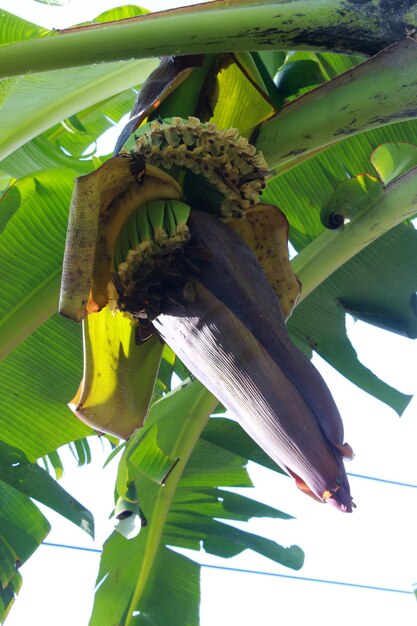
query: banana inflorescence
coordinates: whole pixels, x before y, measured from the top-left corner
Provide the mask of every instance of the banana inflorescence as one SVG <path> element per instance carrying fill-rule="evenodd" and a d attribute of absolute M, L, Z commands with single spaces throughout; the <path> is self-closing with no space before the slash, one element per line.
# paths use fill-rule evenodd
<path fill-rule="evenodd" d="M 209 250 L 212 257 L 191 280 L 194 297 L 188 300 L 186 309 L 172 298 L 166 301 L 161 313 L 152 324 L 186 365 L 233 414 L 245 429 L 272 458 L 292 475 L 301 489 L 320 500 L 331 503 L 343 511 L 351 511 L 353 506 L 342 458 L 351 458 L 352 450 L 344 441 L 342 420 L 329 391 L 322 378 L 312 364 L 290 341 L 275 293 L 266 279 L 255 257 L 241 239 L 219 220 L 207 213 L 192 210 L 189 222 L 191 237 L 190 245 Z"/>
<path fill-rule="evenodd" d="M 204 124 L 195 118 L 160 121 L 143 126 L 130 159 L 116 157 L 77 185 L 80 191 L 88 190 L 90 204 L 95 200 L 94 217 L 86 218 L 85 198 L 74 200 L 67 247 L 81 243 L 74 230 L 79 218 L 91 228 L 80 249 L 66 250 L 61 311 L 76 320 L 91 312 L 85 323 L 85 375 L 72 410 L 97 428 L 127 437 L 143 423 L 157 371 L 161 350 L 157 337 L 152 337 L 150 372 L 140 371 L 147 383 L 145 400 L 136 419 L 131 410 L 137 400 L 124 386 L 136 384 L 128 373 L 135 351 L 129 353 L 127 369 L 117 373 L 117 340 L 108 371 L 116 372 L 115 388 L 107 406 L 99 397 L 97 344 L 94 349 L 95 318 L 110 311 L 137 329 L 145 322 L 170 346 L 196 376 L 215 394 L 266 452 L 293 476 L 301 489 L 321 501 L 330 502 L 343 511 L 351 511 L 353 504 L 342 459 L 353 456 L 351 447 L 344 443 L 342 421 L 328 388 L 308 359 L 291 343 L 285 324 L 299 296 L 300 285 L 289 263 L 287 246 L 288 224 L 284 215 L 275 207 L 258 203 L 269 172 L 261 154 L 233 129 L 217 130 L 214 124 Z M 182 192 L 176 181 L 160 168 L 172 169 L 181 181 L 185 170 L 203 178 L 223 197 L 218 215 L 199 211 L 194 197 L 192 208 L 183 199 Z M 128 418 L 119 429 L 117 414 L 127 396 L 133 398 Z M 79 285 L 75 280 L 81 259 L 88 260 Z M 96 344 L 104 334 L 96 331 Z M 140 341 L 139 351 L 147 344 Z M 106 409 L 112 417 L 106 421 Z"/>

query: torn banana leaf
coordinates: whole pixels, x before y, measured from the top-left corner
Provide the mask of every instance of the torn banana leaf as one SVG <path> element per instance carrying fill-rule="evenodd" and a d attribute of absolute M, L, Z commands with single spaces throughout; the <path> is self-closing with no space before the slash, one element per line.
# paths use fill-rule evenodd
<path fill-rule="evenodd" d="M 350 446 L 344 443 L 342 419 L 325 382 L 309 360 L 290 342 L 276 295 L 267 281 L 255 257 L 242 240 L 233 233 L 229 227 L 210 214 L 193 210 L 188 223 L 193 247 L 208 249 L 213 257 L 192 280 L 186 291 L 187 306 L 168 299 L 162 314 L 152 323 L 160 334 L 186 365 L 235 416 L 243 427 L 264 450 L 293 476 L 301 489 L 320 500 L 328 502 L 343 511 L 351 512 L 353 504 L 342 458 L 353 456 Z"/>

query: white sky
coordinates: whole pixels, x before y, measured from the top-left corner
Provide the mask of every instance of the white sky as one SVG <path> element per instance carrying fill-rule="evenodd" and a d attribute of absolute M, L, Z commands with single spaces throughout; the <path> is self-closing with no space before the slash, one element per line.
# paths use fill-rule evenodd
<path fill-rule="evenodd" d="M 126 5 L 134 5 L 144 7 L 154 11 L 158 11 L 188 5 L 198 4 L 198 0 L 145 0 L 142 2 L 137 2 L 133 0 L 124 2 L 116 0 L 56 0 L 62 2 L 63 6 L 51 6 L 47 6 L 35 0 L 0 0 L 0 7 L 9 11 L 29 21 L 37 23 L 48 28 L 62 28 L 94 18 L 99 14 L 111 8 Z M 51 5 L 54 0 L 50 0 Z"/>
<path fill-rule="evenodd" d="M 353 495 L 358 507 L 352 515 L 343 515 L 329 506 L 319 505 L 297 491 L 293 481 L 253 465 L 251 473 L 257 487 L 249 496 L 266 502 L 296 516 L 294 521 L 252 520 L 244 528 L 271 538 L 285 545 L 296 543 L 306 552 L 306 564 L 298 573 L 279 566 L 264 558 L 248 552 L 225 562 L 206 555 L 198 555 L 199 561 L 223 566 L 407 590 L 417 581 L 417 553 L 415 537 L 417 516 L 416 489 L 355 478 L 350 479 Z M 394 623 L 408 626 L 416 623 L 417 605 L 413 596 L 401 594 L 203 568 L 201 626 L 277 626 L 282 623 L 292 626 L 308 623 L 324 626 L 361 624 L 370 619 L 379 626 L 390 626 Z M 401 419 L 387 407 L 356 388 L 320 360 L 315 359 L 332 391 L 344 419 L 347 440 L 354 448 L 357 457 L 346 467 L 349 472 L 417 485 L 417 466 L 415 448 L 417 440 L 417 400 L 413 401 Z M 98 554 L 42 546 L 22 569 L 24 586 L 7 622 L 8 626 L 87 626 L 90 613 L 99 558 Z M 94 464 L 77 470 L 69 457 L 63 486 L 94 512 L 97 528 L 97 538 L 95 544 L 78 529 L 58 516 L 45 510 L 54 527 L 46 541 L 99 548 L 112 528 L 107 519 L 113 505 L 114 464 L 102 471 L 100 447 L 97 441 L 94 445 Z M 363 362 L 385 380 L 406 393 L 417 393 L 416 369 L 417 343 L 360 323 L 350 322 L 349 332 Z M 30 0 L 0 0 L 0 7 L 48 27 L 62 27 L 91 18 L 103 11 L 123 3 L 110 0 L 74 0 L 64 7 L 47 7 Z M 156 0 L 138 3 L 154 10 L 187 3 Z"/>

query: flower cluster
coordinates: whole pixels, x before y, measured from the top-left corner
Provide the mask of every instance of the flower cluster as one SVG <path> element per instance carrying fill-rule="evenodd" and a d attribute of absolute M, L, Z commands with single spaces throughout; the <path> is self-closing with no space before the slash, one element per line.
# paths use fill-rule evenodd
<path fill-rule="evenodd" d="M 260 201 L 260 196 L 266 185 L 265 180 L 269 173 L 266 163 L 261 153 L 234 129 L 218 129 L 214 123 L 203 123 L 197 118 L 189 116 L 188 121 L 175 117 L 169 122 L 152 121 L 137 138 L 133 154 L 141 154 L 148 163 L 168 169 L 174 166 L 186 167 L 198 175 L 203 175 L 225 197 L 220 207 L 224 216 L 241 216 L 251 207 Z"/>

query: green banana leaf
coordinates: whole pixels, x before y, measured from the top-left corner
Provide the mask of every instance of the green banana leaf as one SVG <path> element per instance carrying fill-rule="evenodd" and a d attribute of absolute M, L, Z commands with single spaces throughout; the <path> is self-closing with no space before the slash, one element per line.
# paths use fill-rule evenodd
<path fill-rule="evenodd" d="M 389 405 L 401 414 L 410 401 L 410 397 L 400 393 L 384 383 L 360 363 L 346 334 L 345 315 L 347 311 L 356 317 L 408 336 L 415 336 L 416 321 L 412 306 L 412 295 L 417 289 L 417 283 L 413 275 L 413 259 L 415 255 L 415 233 L 411 226 L 407 228 L 398 227 L 372 244 L 329 278 L 299 305 L 289 323 L 289 329 L 294 339 L 305 352 L 311 354 L 312 348 L 350 380 Z M 417 126 L 413 120 L 371 131 L 349 138 L 276 177 L 270 182 L 264 197 L 281 208 L 290 222 L 290 239 L 298 250 L 307 250 L 308 245 L 325 230 L 319 217 L 337 187 L 342 181 L 365 172 L 375 176 L 375 166 L 392 169 L 386 175 L 386 183 L 413 166 L 412 149 L 417 143 Z M 386 280 L 395 282 L 396 299 L 393 298 Z M 398 145 L 409 146 L 400 152 Z M 370 315 L 364 315 L 370 306 Z M 391 270 L 396 267 L 395 277 Z"/>
<path fill-rule="evenodd" d="M 0 117 L 1 126 L 0 137 L 0 157 L 4 158 L 25 143 L 57 123 L 86 108 L 141 82 L 156 65 L 154 59 L 92 66 L 85 68 L 72 68 L 22 77 L 12 86 L 8 85 L 8 92 L 4 95 Z M 54 98 L 57 92 L 61 95 L 59 99 Z"/>
<path fill-rule="evenodd" d="M 4 158 L 35 137 L 65 119 L 90 106 L 122 92 L 134 85 L 141 83 L 158 63 L 150 58 L 139 61 L 129 61 L 111 64 L 99 64 L 82 68 L 74 67 L 35 75 L 12 78 L 5 78 L 0 81 L 0 101 L 2 105 L 0 113 L 0 158 Z M 27 30 L 33 38 L 36 34 L 36 26 L 26 23 L 22 26 L 21 21 L 15 22 L 16 18 L 5 13 L 5 19 L 16 27 L 16 32 L 23 37 Z M 44 36 L 50 34 L 42 28 L 40 34 Z"/>
<path fill-rule="evenodd" d="M 1 481 L 18 491 L 32 498 L 54 510 L 87 532 L 90 536 L 94 536 L 94 525 L 91 513 L 71 496 L 44 470 L 36 464 L 30 463 L 25 455 L 18 449 L 11 447 L 0 440 L 0 457 Z"/>
<path fill-rule="evenodd" d="M 94 533 L 94 523 L 91 513 L 54 481 L 49 474 L 35 463 L 30 463 L 25 455 L 20 450 L 0 441 L 0 497 L 2 504 L 0 512 L 0 619 L 2 623 L 11 607 L 22 583 L 19 568 L 33 553 L 46 537 L 50 529 L 49 522 L 32 501 L 33 498 L 57 512 L 81 528 L 92 537 Z"/>
<path fill-rule="evenodd" d="M 1 482 L 0 487 L 2 499 L 2 509 L 0 518 L 2 557 L 0 567 L 1 585 L 6 586 L 13 577 L 20 563 L 25 562 L 48 534 L 50 526 L 46 519 L 33 503 L 23 494 L 15 490 L 6 483 Z"/>
<path fill-rule="evenodd" d="M 57 310 L 57 304 L 68 212 L 74 177 L 74 171 L 67 169 L 56 169 L 37 172 L 18 181 L 0 200 L 0 256 L 1 260 L 0 285 L 2 296 L 0 307 L 1 314 L 0 331 L 1 355 L 5 355 Z"/>
<path fill-rule="evenodd" d="M 70 168 L 79 175 L 87 174 L 96 166 L 91 158 L 87 158 L 86 153 L 90 154 L 97 149 L 97 138 L 113 128 L 130 109 L 136 96 L 136 90 L 131 88 L 77 113 L 55 125 L 26 143 L 2 160 L 1 165 L 3 172 L 11 178 L 20 178 L 30 175 L 35 171 L 57 167 Z M 7 188 L 8 179 L 1 187 Z"/>
<path fill-rule="evenodd" d="M 336 185 L 351 176 L 367 173 L 375 176 L 376 172 L 371 162 L 371 157 L 375 149 L 382 144 L 391 143 L 402 143 L 417 145 L 417 123 L 412 121 L 397 123 L 350 137 L 320 153 L 269 181 L 267 189 L 263 196 L 266 201 L 277 204 L 286 215 L 290 223 L 290 239 L 295 248 L 299 251 L 324 231 L 320 218 L 320 210 L 333 192 Z"/>
<path fill-rule="evenodd" d="M 48 30 L 16 16 L 6 11 L 2 10 L 2 28 L 0 34 L 0 45 L 12 43 L 46 36 L 52 34 Z"/>
<path fill-rule="evenodd" d="M 289 331 L 296 342 L 307 354 L 314 350 L 353 383 L 392 407 L 401 415 L 411 400 L 411 396 L 401 393 L 379 379 L 357 359 L 357 355 L 346 333 L 345 317 L 348 312 L 355 317 L 403 335 L 415 335 L 417 322 L 415 311 L 412 307 L 412 295 L 417 289 L 417 279 L 413 267 L 417 260 L 417 233 L 414 228 L 402 225 L 391 231 L 353 258 L 326 280 L 304 301 L 299 304 L 289 321 Z M 382 281 L 385 289 L 380 289 Z"/>
<path fill-rule="evenodd" d="M 75 161 L 72 155 L 64 153 L 61 149 L 61 145 L 53 139 L 50 142 L 47 137 L 48 131 L 26 143 L 7 157 L 1 161 L 3 171 L 9 175 L 12 180 L 15 178 L 19 179 L 23 177 L 32 175 L 35 171 L 57 167 L 71 169 L 78 174 L 88 173 L 92 169 L 91 160 L 87 160 L 83 161 L 79 160 Z M 4 185 L 4 190 L 6 191 L 10 185 Z"/>
<path fill-rule="evenodd" d="M 60 480 L 64 475 L 64 465 L 61 456 L 61 450 L 53 450 L 38 459 L 38 463 L 50 474 L 54 476 L 56 480 Z M 74 441 L 70 441 L 68 444 L 68 448 L 77 464 L 79 467 L 88 464 L 92 461 L 92 455 L 89 440 L 87 437 L 83 437 Z M 108 438 L 105 439 L 110 441 L 109 442 L 111 446 L 115 446 L 115 443 Z"/>
<path fill-rule="evenodd" d="M 214 108 L 212 120 L 221 128 L 236 127 L 245 137 L 250 137 L 259 124 L 274 113 L 274 107 L 266 98 L 266 88 L 260 76 L 255 75 L 252 79 L 256 85 L 252 84 L 243 72 L 249 72 L 251 68 L 247 66 L 252 60 L 250 54 L 241 53 L 234 56 L 235 62 L 220 72 L 217 78 L 219 91 L 217 103 Z"/>
<path fill-rule="evenodd" d="M 8 585 L 4 589 L 0 587 L 0 619 L 5 620 L 9 612 L 12 607 L 16 597 L 20 590 L 22 583 L 22 578 L 19 572 L 16 572 L 10 581 Z"/>
<path fill-rule="evenodd" d="M 91 21 L 88 22 L 88 24 L 94 23 L 96 24 L 100 23 L 104 23 L 141 16 L 146 14 L 150 12 L 149 10 L 133 4 L 129 5 L 117 7 L 107 10 L 101 13 Z"/>
<path fill-rule="evenodd" d="M 58 451 L 53 451 L 39 459 L 39 464 L 43 466 L 46 471 L 51 474 L 54 473 L 56 480 L 59 480 L 64 474 L 64 469 L 62 461 Z"/>
<path fill-rule="evenodd" d="M 386 184 L 391 182 L 417 165 L 417 146 L 412 144 L 411 143 L 388 143 L 378 146 L 371 155 L 371 162 L 381 180 Z"/>
<path fill-rule="evenodd" d="M 77 389 L 82 373 L 82 352 L 80 328 L 54 315 L 0 363 L 0 382 L 1 396 L 0 401 L 2 417 L 0 425 L 0 440 L 23 451 L 31 462 L 47 454 L 64 444 L 93 433 L 92 430 L 74 417 L 66 405 Z"/>
<path fill-rule="evenodd" d="M 118 493 L 126 494 L 124 486 L 134 480 L 140 508 L 147 521 L 137 536 L 129 540 L 116 532 L 106 541 L 97 581 L 97 593 L 90 626 L 106 623 L 140 624 L 150 620 L 160 626 L 171 624 L 173 613 L 180 624 L 198 624 L 199 581 L 200 567 L 190 559 L 175 553 L 169 546 L 199 550 L 201 543 L 206 551 L 219 556 L 230 557 L 250 548 L 288 567 L 297 569 L 302 565 L 303 555 L 298 547 L 283 548 L 274 542 L 225 524 L 219 520 L 242 521 L 254 516 L 290 519 L 286 514 L 219 487 L 251 487 L 251 482 L 245 467 L 249 458 L 256 458 L 270 464 L 265 455 L 234 422 L 220 418 L 210 420 L 193 450 L 189 440 L 196 440 L 217 402 L 197 380 L 181 386 L 154 404 L 144 428 L 145 432 L 158 427 L 158 444 L 168 459 L 180 458 L 162 485 L 154 471 L 150 474 L 149 457 L 130 455 L 128 464 L 122 463 L 119 470 Z M 247 456 L 239 455 L 230 450 L 231 444 L 237 446 L 243 435 Z M 167 594 L 161 603 L 161 589 L 166 589 Z M 223 444 L 223 426 L 229 435 Z M 129 455 L 129 446 L 136 444 L 129 442 L 124 455 Z"/>
<path fill-rule="evenodd" d="M 0 561 L 0 579 L 4 589 L 13 579 L 20 564 L 25 562 L 30 557 L 47 535 L 50 529 L 50 525 L 44 516 L 28 497 L 3 482 L 0 482 L 0 491 L 2 502 L 2 508 L 0 514 L 0 541 L 2 557 Z"/>
<path fill-rule="evenodd" d="M 92 459 L 92 455 L 88 440 L 86 437 L 69 443 L 69 447 L 79 467 L 90 463 Z M 51 454 L 47 456 L 50 458 Z"/>

